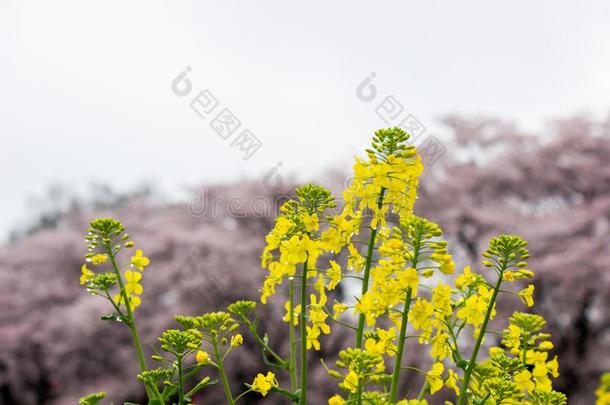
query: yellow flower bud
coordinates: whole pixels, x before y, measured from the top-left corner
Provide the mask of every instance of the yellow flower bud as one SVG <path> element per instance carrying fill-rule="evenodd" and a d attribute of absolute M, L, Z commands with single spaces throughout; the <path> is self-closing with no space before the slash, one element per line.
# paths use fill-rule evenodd
<path fill-rule="evenodd" d="M 196 355 L 196 360 L 198 364 L 205 365 L 209 363 L 209 355 L 206 351 L 202 350 L 199 350 Z"/>
<path fill-rule="evenodd" d="M 243 344 L 243 338 L 241 334 L 235 334 L 231 339 L 231 347 L 235 347 L 239 346 Z"/>

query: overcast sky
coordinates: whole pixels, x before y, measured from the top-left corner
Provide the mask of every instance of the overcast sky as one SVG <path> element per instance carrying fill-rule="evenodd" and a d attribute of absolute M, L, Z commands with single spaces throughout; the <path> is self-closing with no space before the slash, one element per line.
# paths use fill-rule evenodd
<path fill-rule="evenodd" d="M 169 194 L 179 193 L 186 186 L 262 175 L 282 161 L 281 173 L 302 175 L 328 167 L 347 168 L 352 155 L 363 149 L 374 129 L 385 125 L 375 109 L 389 95 L 426 126 L 426 133 L 444 137 L 438 118 L 444 114 L 489 115 L 516 121 L 525 129 L 540 129 L 551 118 L 579 113 L 602 117 L 610 108 L 610 1 L 417 2 L 397 1 L 264 1 L 208 2 L 112 1 L 0 1 L 0 169 L 2 173 L 2 197 L 0 201 L 0 234 L 25 219 L 28 196 L 42 195 L 51 183 L 62 183 L 81 190 L 92 181 L 106 182 L 124 190 L 150 179 Z M 232 134 L 226 128 L 222 138 L 210 125 L 226 107 L 242 123 Z M 246 128 L 263 144 L 247 161 L 234 142 Z M 188 65 L 191 90 L 186 96 L 176 95 L 170 84 Z M 376 98 L 357 97 L 357 86 L 373 72 Z M 201 118 L 190 106 L 196 98 L 204 108 L 200 92 L 205 89 L 211 100 Z"/>

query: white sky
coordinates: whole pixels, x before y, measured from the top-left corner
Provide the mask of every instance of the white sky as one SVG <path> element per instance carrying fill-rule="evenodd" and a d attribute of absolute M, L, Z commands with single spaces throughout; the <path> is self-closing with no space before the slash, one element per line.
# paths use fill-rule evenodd
<path fill-rule="evenodd" d="M 2 188 L 0 203 L 0 233 L 25 219 L 27 196 L 42 195 L 52 181 L 83 189 L 93 180 L 107 182 L 123 190 L 150 179 L 171 195 L 202 181 L 221 181 L 264 174 L 282 160 L 282 174 L 318 172 L 327 167 L 348 167 L 352 155 L 363 149 L 374 129 L 387 125 L 374 113 L 377 102 L 390 93 L 427 126 L 427 132 L 443 138 L 443 128 L 436 120 L 445 113 L 486 114 L 517 121 L 527 129 L 540 128 L 553 117 L 583 112 L 600 117 L 610 108 L 610 1 L 516 1 L 508 2 L 468 1 L 450 2 L 362 1 L 236 1 L 232 2 L 88 1 L 4 1 L 0 2 L 0 165 Z M 264 144 L 248 162 L 188 107 L 193 94 L 208 87 L 224 107 L 229 108 Z M 171 80 L 188 65 L 194 93 L 181 99 L 170 90 Z M 373 71 L 379 98 L 368 104 L 356 98 L 356 86 Z"/>

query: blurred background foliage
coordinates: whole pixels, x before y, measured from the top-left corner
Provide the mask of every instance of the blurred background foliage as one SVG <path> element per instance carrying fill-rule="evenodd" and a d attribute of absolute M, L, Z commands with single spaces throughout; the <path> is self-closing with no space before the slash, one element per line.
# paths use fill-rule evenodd
<path fill-rule="evenodd" d="M 98 319 L 109 310 L 103 301 L 90 298 L 78 282 L 85 245 L 83 236 L 90 218 L 111 215 L 121 220 L 152 262 L 144 282 L 143 304 L 138 313 L 141 333 L 148 351 L 162 330 L 173 325 L 173 314 L 197 314 L 222 308 L 236 299 L 258 299 L 257 287 L 265 275 L 260 268 L 259 257 L 276 208 L 283 196 L 289 195 L 294 185 L 287 181 L 274 187 L 262 180 L 194 188 L 197 203 L 209 210 L 193 212 L 192 202 L 171 203 L 163 197 L 163 191 L 146 186 L 128 193 L 116 193 L 109 185 L 94 185 L 86 199 L 72 194 L 68 188 L 57 186 L 33 203 L 32 223 L 11 233 L 10 242 L 0 248 L 0 404 L 71 404 L 87 392 L 105 390 L 115 402 L 142 400 L 128 330 Z M 443 119 L 451 134 L 446 153 L 423 173 L 416 212 L 443 226 L 458 267 L 477 263 L 490 238 L 499 233 L 518 233 L 528 240 L 532 258 L 529 266 L 536 272 L 535 308 L 547 319 L 562 373 L 556 387 L 568 395 L 571 404 L 591 404 L 600 373 L 610 369 L 610 119 L 598 123 L 581 117 L 559 120 L 539 134 L 522 133 L 512 124 L 492 119 L 470 119 L 454 116 Z M 240 381 L 248 381 L 265 366 L 246 332 L 244 346 L 229 361 L 228 367 L 235 391 Z M 274 303 L 259 307 L 260 327 L 283 353 L 288 349 L 280 320 L 284 309 Z M 312 364 L 312 385 L 318 387 L 311 403 L 323 403 L 335 386 L 316 360 Z M 334 170 L 316 181 L 340 193 L 349 173 Z M 322 342 L 321 356 L 328 358 L 346 345 L 339 330 Z M 213 387 L 204 397 L 209 401 L 222 401 L 221 387 Z M 515 309 L 500 301 L 499 310 L 505 315 Z M 269 396 L 264 403 L 282 403 L 282 399 Z M 410 351 L 411 360 L 418 361 L 416 351 Z M 246 399 L 247 404 L 259 400 L 253 396 Z"/>

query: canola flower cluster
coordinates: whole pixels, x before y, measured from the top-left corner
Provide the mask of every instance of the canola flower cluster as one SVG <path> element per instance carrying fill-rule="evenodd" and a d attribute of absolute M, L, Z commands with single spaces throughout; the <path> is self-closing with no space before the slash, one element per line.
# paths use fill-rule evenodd
<path fill-rule="evenodd" d="M 313 184 L 297 187 L 294 197 L 282 205 L 281 212 L 267 237 L 260 261 L 266 275 L 259 294 L 262 305 L 280 299 L 290 343 L 288 353 L 276 352 L 266 334 L 259 332 L 255 301 L 237 301 L 222 311 L 195 316 L 176 315 L 177 328 L 166 330 L 159 336 L 160 351 L 151 358 L 161 365 L 150 369 L 143 355 L 134 316 L 135 309 L 141 304 L 142 274 L 151 261 L 138 249 L 127 264 L 119 264 L 117 256 L 122 249 L 135 246 L 118 221 L 108 218 L 92 221 L 86 240 L 90 244 L 80 281 L 93 294 L 109 300 L 115 312 L 101 319 L 120 321 L 130 327 L 141 371 L 137 377 L 144 384 L 150 404 L 191 404 L 195 394 L 220 382 L 228 404 L 233 405 L 253 392 L 265 397 L 270 394 L 282 395 L 295 404 L 309 404 L 308 358 L 324 346 L 324 337 L 337 328 L 345 328 L 353 334 L 353 344 L 346 343 L 332 368 L 322 362 L 330 377 L 337 381 L 337 390 L 328 399 L 328 404 L 425 405 L 435 401 L 440 390 L 453 395 L 452 405 L 478 404 L 566 405 L 567 397 L 552 388 L 559 366 L 550 335 L 544 331 L 545 319 L 529 310 L 534 306 L 534 285 L 526 282 L 535 276 L 527 267 L 529 256 L 526 241 L 517 236 L 501 235 L 492 239 L 479 265 L 466 265 L 458 273 L 440 226 L 413 213 L 423 162 L 414 147 L 408 145 L 408 134 L 398 127 L 376 131 L 366 159 L 356 158 L 352 183 L 343 193 L 344 206 L 336 216 L 329 213 L 336 203 L 331 191 Z M 268 369 L 258 374 L 237 390 L 226 377 L 225 359 L 248 339 L 260 346 Z M 528 312 L 514 312 L 503 330 L 493 330 L 490 323 L 496 316 L 496 304 L 501 296 L 518 300 Z M 425 370 L 405 363 L 408 350 L 425 351 L 429 359 Z M 597 392 L 597 405 L 610 404 L 610 375 L 605 375 Z M 353 300 L 338 293 L 354 287 L 339 288 L 348 278 L 359 285 L 359 293 Z M 421 373 L 424 383 L 419 390 L 400 391 L 407 383 L 413 389 L 412 373 Z M 81 399 L 81 404 L 99 404 L 106 394 L 97 392 Z M 109 262 L 112 271 L 101 271 Z"/>
<path fill-rule="evenodd" d="M 150 264 L 150 260 L 143 254 L 142 250 L 137 249 L 128 263 L 118 265 L 116 257 L 123 248 L 134 248 L 134 243 L 128 234 L 124 234 L 124 226 L 112 218 L 102 218 L 92 221 L 85 239 L 88 243 L 88 252 L 85 256 L 86 263 L 81 266 L 80 284 L 85 286 L 94 295 L 99 295 L 111 301 L 122 321 L 130 321 L 129 316 L 141 303 L 140 297 L 143 293 L 143 288 L 141 284 L 142 275 L 146 267 Z M 111 271 L 93 271 L 86 264 L 90 263 L 96 270 L 101 269 L 110 261 Z M 117 283 L 120 287 L 118 292 L 110 299 L 110 291 Z M 120 243 L 116 243 L 116 239 L 120 239 Z"/>

